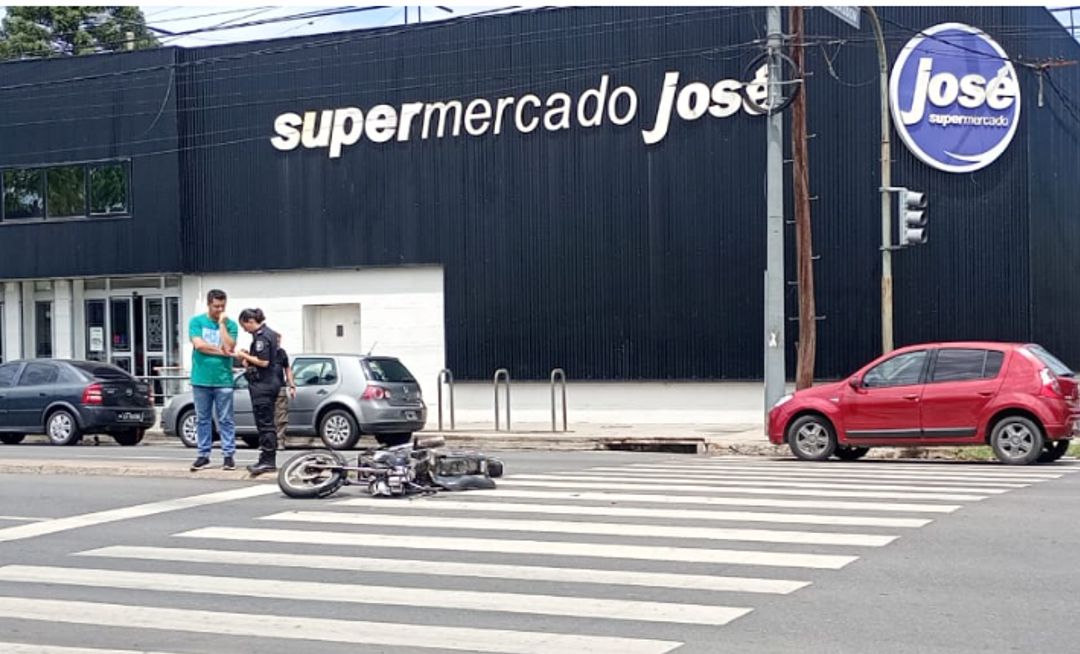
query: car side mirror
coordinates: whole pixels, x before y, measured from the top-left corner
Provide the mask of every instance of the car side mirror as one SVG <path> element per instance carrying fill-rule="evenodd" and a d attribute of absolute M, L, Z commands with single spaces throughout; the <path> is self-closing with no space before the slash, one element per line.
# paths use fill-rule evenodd
<path fill-rule="evenodd" d="M 851 388 L 858 390 L 862 387 L 860 380 L 857 376 L 852 376 L 854 377 L 849 378 L 848 383 Z"/>

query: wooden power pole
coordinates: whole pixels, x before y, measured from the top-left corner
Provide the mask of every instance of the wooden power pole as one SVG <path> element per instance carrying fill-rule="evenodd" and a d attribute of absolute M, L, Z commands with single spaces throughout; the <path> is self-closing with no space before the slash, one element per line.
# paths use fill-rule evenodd
<path fill-rule="evenodd" d="M 806 86 L 805 80 L 793 102 L 791 119 L 792 131 L 792 143 L 794 206 L 796 237 L 796 257 L 799 315 L 798 355 L 796 378 L 796 389 L 809 388 L 813 383 L 816 354 L 816 320 L 811 225 L 811 209 L 809 189 L 806 107 Z M 789 21 L 792 32 L 791 57 L 800 76 L 805 79 L 804 68 L 805 56 L 803 44 L 804 22 L 804 7 L 792 5 L 789 9 Z"/>

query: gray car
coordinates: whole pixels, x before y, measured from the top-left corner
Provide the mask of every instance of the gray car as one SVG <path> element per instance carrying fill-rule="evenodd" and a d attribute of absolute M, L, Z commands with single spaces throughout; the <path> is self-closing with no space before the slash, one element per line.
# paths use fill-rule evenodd
<path fill-rule="evenodd" d="M 389 445 L 410 441 L 413 432 L 424 428 L 427 413 L 420 387 L 415 378 L 396 357 L 329 354 L 302 354 L 293 357 L 291 363 L 297 386 L 296 398 L 290 401 L 288 434 L 304 436 L 318 436 L 328 448 L 349 449 L 356 445 L 362 434 L 372 434 L 379 443 Z M 178 436 L 187 447 L 196 447 L 196 420 L 193 396 L 188 392 L 173 397 L 162 412 L 162 428 L 167 435 Z M 236 392 L 234 400 L 237 437 L 253 448 L 259 444 L 246 380 L 241 373 L 234 378 Z"/>

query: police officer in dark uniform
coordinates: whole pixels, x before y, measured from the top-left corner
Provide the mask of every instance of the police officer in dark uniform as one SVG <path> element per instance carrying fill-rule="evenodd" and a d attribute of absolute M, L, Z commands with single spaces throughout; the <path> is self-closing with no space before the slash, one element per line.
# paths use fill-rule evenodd
<path fill-rule="evenodd" d="M 239 325 L 253 337 L 251 351 L 237 350 L 237 358 L 245 365 L 255 422 L 259 436 L 260 454 L 258 463 L 246 467 L 252 476 L 276 471 L 276 456 L 277 442 L 274 415 L 275 405 L 283 380 L 277 351 L 280 336 L 265 324 L 265 317 L 261 309 L 245 309 L 239 316 Z"/>

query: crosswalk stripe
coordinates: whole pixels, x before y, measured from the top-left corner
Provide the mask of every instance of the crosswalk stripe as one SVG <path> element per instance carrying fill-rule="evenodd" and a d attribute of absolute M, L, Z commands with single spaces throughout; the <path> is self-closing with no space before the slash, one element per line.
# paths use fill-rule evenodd
<path fill-rule="evenodd" d="M 243 499 L 279 492 L 278 488 L 273 488 L 263 485 L 253 485 L 228 490 L 107 510 L 4 528 L 0 528 L 0 543 L 30 538 L 84 527 L 92 526 L 190 508 Z"/>
<path fill-rule="evenodd" d="M 534 480 L 520 479 L 516 477 L 500 479 L 500 486 L 507 487 L 554 488 L 576 488 L 598 490 L 639 490 L 671 492 L 710 492 L 720 494 L 736 494 L 844 498 L 934 500 L 960 502 L 974 502 L 983 500 L 986 496 L 967 494 L 892 492 L 818 490 L 812 488 L 806 489 L 781 489 L 742 487 L 718 487 L 670 482 L 654 483 L 588 482 L 580 482 L 572 479 L 562 480 Z"/>
<path fill-rule="evenodd" d="M 872 517 L 819 514 L 775 513 L 766 512 L 641 508 L 579 505 L 468 501 L 423 498 L 395 503 L 394 508 L 401 510 L 415 510 L 539 514 L 608 516 L 615 517 L 679 519 L 711 521 L 728 521 L 845 526 L 862 526 L 896 528 L 919 528 L 931 523 L 930 519 Z M 381 499 L 366 497 L 337 501 L 333 506 L 386 508 L 387 502 Z"/>
<path fill-rule="evenodd" d="M 960 509 L 961 505 L 914 503 L 861 502 L 829 500 L 786 500 L 782 499 L 709 497 L 700 496 L 620 493 L 613 492 L 565 490 L 561 491 L 523 490 L 504 489 L 501 483 L 498 490 L 483 493 L 483 499 L 496 501 L 502 498 L 531 499 L 551 499 L 612 502 L 616 501 L 642 503 L 720 506 L 735 506 L 824 510 L 851 510 L 893 512 L 951 513 Z"/>
<path fill-rule="evenodd" d="M 1075 471 L 1056 466 L 1053 471 L 1017 470 L 1011 467 L 964 466 L 964 464 L 952 463 L 938 465 L 922 466 L 900 463 L 863 462 L 848 464 L 837 462 L 801 463 L 794 461 L 779 461 L 772 463 L 749 463 L 746 458 L 731 460 L 697 460 L 686 464 L 693 467 L 703 469 L 736 469 L 760 471 L 825 472 L 837 473 L 842 472 L 867 473 L 920 475 L 930 477 L 942 474 L 957 476 L 973 476 L 1023 480 L 1036 479 L 1054 479 Z M 632 468 L 652 468 L 655 464 L 635 463 L 626 466 Z"/>
<path fill-rule="evenodd" d="M 722 626 L 750 612 L 750 608 L 695 604 L 513 593 L 402 587 L 219 576 L 126 571 L 102 569 L 11 565 L 0 567 L 0 581 L 178 593 L 183 593 L 305 601 L 315 599 L 319 601 L 464 610 L 635 621 Z"/>
<path fill-rule="evenodd" d="M 778 579 L 645 572 L 480 563 L 463 563 L 432 560 L 379 558 L 368 556 L 359 557 L 177 548 L 112 546 L 78 553 L 79 556 L 234 565 L 288 567 L 365 572 L 468 577 L 570 583 L 652 587 L 685 590 L 753 593 L 760 594 L 788 594 L 810 585 L 810 582 Z"/>
<path fill-rule="evenodd" d="M 726 479 L 715 477 L 692 477 L 680 474 L 648 475 L 648 481 L 671 482 L 677 483 L 690 482 L 697 485 L 724 487 L 732 486 L 745 487 L 848 490 L 929 492 L 966 492 L 990 495 L 1006 493 L 1009 489 L 967 486 L 963 488 L 935 486 L 909 485 L 888 485 L 857 483 L 846 483 L 819 481 L 782 481 L 735 479 Z M 643 481 L 642 476 L 636 473 L 631 474 L 582 472 L 572 473 L 528 474 L 513 475 L 513 479 L 550 480 L 577 480 L 595 482 L 605 482 L 610 481 L 632 483 Z"/>
<path fill-rule="evenodd" d="M 854 481 L 867 484 L 914 483 L 928 481 L 938 485 L 959 486 L 967 485 L 986 486 L 1005 488 L 1023 488 L 1047 480 L 1042 478 L 1018 480 L 1010 479 L 1005 481 L 984 477 L 972 477 L 968 478 L 951 476 L 932 477 L 901 475 L 882 475 L 871 473 L 853 473 L 841 472 L 829 473 L 789 472 L 778 470 L 762 472 L 735 470 L 719 467 L 704 469 L 694 466 L 651 466 L 653 467 L 628 470 L 624 467 L 597 467 L 584 470 L 588 474 L 600 474 L 619 473 L 644 477 L 677 476 L 681 478 L 736 479 L 771 481 Z"/>
<path fill-rule="evenodd" d="M 56 646 L 42 645 L 8 642 L 0 642 L 0 652 L 7 654 L 168 654 L 163 652 L 143 650 L 127 650 Z"/>
<path fill-rule="evenodd" d="M 276 521 L 404 528 L 417 527 L 454 530 L 511 531 L 539 533 L 617 536 L 645 538 L 723 540 L 794 544 L 882 547 L 896 540 L 897 536 L 824 532 L 686 527 L 655 524 L 632 524 L 565 521 L 467 518 L 426 516 L 419 522 L 414 516 L 394 514 L 392 506 L 385 505 L 380 509 L 373 507 L 362 514 L 320 511 L 289 511 L 266 516 L 259 519 Z"/>
<path fill-rule="evenodd" d="M 410 647 L 506 654 L 565 654 L 569 652 L 588 652 L 592 654 L 665 654 L 683 644 L 675 641 L 551 633 L 547 631 L 525 631 L 418 625 L 413 624 L 344 620 L 167 608 L 17 597 L 0 597 L 0 618 L 109 627 L 132 628 L 246 637 L 316 641 L 392 647 L 408 643 Z"/>
<path fill-rule="evenodd" d="M 656 561 L 826 569 L 840 569 L 859 558 L 855 556 L 849 556 L 719 549 L 687 548 L 663 546 L 617 545 L 576 542 L 466 538 L 379 534 L 368 531 L 362 533 L 219 527 L 207 527 L 180 533 L 178 537 L 222 540 L 312 544 L 450 551 L 463 551 L 550 556 L 586 557 Z"/>

